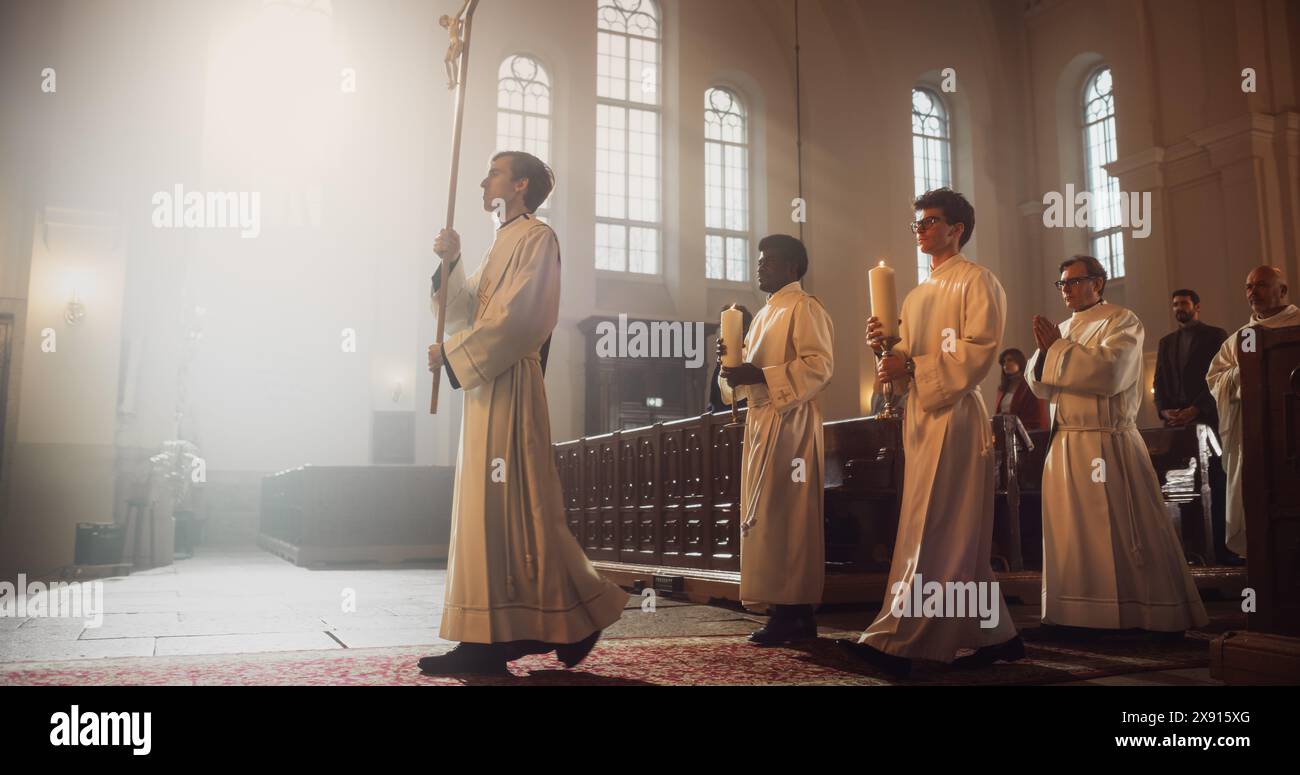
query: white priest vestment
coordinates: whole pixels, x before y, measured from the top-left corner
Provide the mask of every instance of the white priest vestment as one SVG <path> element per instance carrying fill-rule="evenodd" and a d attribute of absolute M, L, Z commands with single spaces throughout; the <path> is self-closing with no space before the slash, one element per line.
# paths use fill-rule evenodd
<path fill-rule="evenodd" d="M 824 583 L 824 557 L 823 486 L 824 454 L 822 413 L 817 398 L 833 373 L 833 324 L 822 304 L 795 280 L 772 295 L 753 320 L 745 340 L 743 360 L 762 369 L 767 384 L 737 386 L 733 391 L 724 378 L 718 380 L 723 400 L 729 405 L 734 398 L 748 400 L 744 435 L 740 501 L 741 535 L 741 601 L 749 606 L 820 604 Z"/>
<path fill-rule="evenodd" d="M 1246 528 L 1242 490 L 1242 452 L 1241 391 L 1238 352 L 1242 331 L 1253 326 L 1276 328 L 1300 325 L 1300 308 L 1290 304 L 1279 313 L 1267 318 L 1252 314 L 1250 322 L 1225 340 L 1207 372 L 1207 382 L 1219 410 L 1224 469 L 1227 475 L 1226 548 L 1245 558 L 1247 550 Z"/>
<path fill-rule="evenodd" d="M 1160 484 L 1135 421 L 1141 404 L 1144 329 L 1138 317 L 1128 309 L 1102 301 L 1059 324 L 1061 336 L 1046 352 L 1035 351 L 1025 372 L 1033 394 L 1048 401 L 1053 424 L 1042 480 L 1043 561 L 1041 618 L 1044 623 L 1093 628 L 1179 631 L 1204 625 L 1208 619 L 1183 554 L 1182 546 L 1165 511 Z"/>
<path fill-rule="evenodd" d="M 901 312 L 900 342 L 892 351 L 914 361 L 914 373 L 903 417 L 903 443 L 906 463 L 898 530 L 882 611 L 859 640 L 883 652 L 907 658 L 951 662 L 962 648 L 974 649 L 1011 640 L 1017 633 L 1001 593 L 996 594 L 997 626 L 984 627 L 973 609 L 958 617 L 953 610 L 934 617 L 894 603 L 913 598 L 913 585 L 982 583 L 988 591 L 995 580 L 990 561 L 994 513 L 994 461 L 990 418 L 978 385 L 994 366 L 1005 324 L 1005 293 L 995 274 L 959 253 L 943 262 L 905 298 Z"/>
<path fill-rule="evenodd" d="M 532 639 L 552 643 L 573 643 L 619 619 L 629 596 L 617 586 L 599 576 L 566 525 L 561 487 L 554 461 L 547 402 L 539 351 L 558 322 L 561 270 L 558 239 L 550 227 L 528 214 L 499 227 L 486 259 L 467 281 L 462 260 L 450 272 L 444 354 L 465 398 L 454 495 L 445 599 L 440 635 L 446 640 L 479 643 Z"/>

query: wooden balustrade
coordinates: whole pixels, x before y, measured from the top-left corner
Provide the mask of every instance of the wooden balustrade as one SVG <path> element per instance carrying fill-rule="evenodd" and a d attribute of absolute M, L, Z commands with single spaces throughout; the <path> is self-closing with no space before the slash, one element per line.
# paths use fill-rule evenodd
<path fill-rule="evenodd" d="M 739 497 L 743 427 L 728 428 L 732 415 L 728 412 L 703 415 L 554 444 L 569 527 L 591 559 L 604 571 L 626 569 L 622 577 L 650 583 L 646 576 L 695 575 L 737 581 L 739 568 Z M 854 418 L 825 423 L 825 527 L 828 588 L 833 574 L 886 574 L 897 530 L 904 471 L 901 419 Z M 1017 429 L 1015 417 L 997 416 L 991 420 L 995 441 L 995 522 L 991 560 L 996 570 L 1021 575 L 1041 568 L 1041 480 L 1050 432 Z M 1167 508 L 1193 563 L 1209 564 L 1213 558 L 1208 477 L 1209 438 L 1205 427 L 1142 430 L 1161 482 Z"/>

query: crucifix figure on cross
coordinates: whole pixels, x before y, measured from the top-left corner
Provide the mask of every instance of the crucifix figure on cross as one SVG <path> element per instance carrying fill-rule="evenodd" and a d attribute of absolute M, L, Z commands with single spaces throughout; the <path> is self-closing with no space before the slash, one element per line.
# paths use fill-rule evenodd
<path fill-rule="evenodd" d="M 465 14 L 471 0 L 463 0 L 461 8 L 454 16 L 444 15 L 439 18 L 439 25 L 448 30 L 449 40 L 447 52 L 444 58 L 444 63 L 448 78 L 448 89 L 455 89 L 459 84 L 459 70 L 461 55 L 464 45 L 463 31 Z"/>

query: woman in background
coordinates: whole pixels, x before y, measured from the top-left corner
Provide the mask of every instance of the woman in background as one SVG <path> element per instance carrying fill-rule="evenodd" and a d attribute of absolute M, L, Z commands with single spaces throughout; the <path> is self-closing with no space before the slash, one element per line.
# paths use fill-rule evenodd
<path fill-rule="evenodd" d="M 1046 402 L 1033 395 L 1028 386 L 1024 377 L 1027 360 L 1023 352 L 1019 349 L 1011 348 L 1000 353 L 998 360 L 1002 370 L 1002 375 L 995 401 L 995 413 L 1004 415 L 1008 414 L 1017 415 L 1027 430 L 1044 429 L 1049 425 L 1048 412 Z"/>

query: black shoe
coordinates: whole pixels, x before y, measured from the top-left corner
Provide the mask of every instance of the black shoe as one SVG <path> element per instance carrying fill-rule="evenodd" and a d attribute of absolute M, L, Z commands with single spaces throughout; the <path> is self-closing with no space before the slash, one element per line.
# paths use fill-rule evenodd
<path fill-rule="evenodd" d="M 750 643 L 760 646 L 774 646 L 799 641 L 816 639 L 817 635 L 816 623 L 810 606 L 776 606 L 767 623 L 748 637 Z"/>
<path fill-rule="evenodd" d="M 963 669 L 977 668 L 989 666 L 998 661 L 1012 662 L 1025 658 L 1025 652 L 1024 644 L 1019 634 L 1011 639 L 1002 643 L 981 647 L 972 654 L 958 658 L 952 663 L 954 668 Z"/>
<path fill-rule="evenodd" d="M 757 646 L 766 647 L 783 645 L 803 641 L 814 640 L 818 637 L 815 622 L 785 619 L 781 620 L 773 619 L 761 628 L 748 635 L 748 642 Z"/>
<path fill-rule="evenodd" d="M 499 644 L 460 643 L 453 649 L 443 654 L 421 658 L 417 664 L 423 673 L 430 675 L 448 675 L 465 674 L 510 676 L 507 666 L 506 656 Z"/>
<path fill-rule="evenodd" d="M 531 655 L 545 654 L 557 650 L 560 644 L 549 643 L 536 640 L 520 640 L 503 643 L 506 662 L 513 661 Z"/>
<path fill-rule="evenodd" d="M 555 649 L 558 658 L 568 668 L 574 668 L 589 655 L 600 636 L 602 631 L 598 630 L 578 642 L 567 644 L 560 644 Z"/>
<path fill-rule="evenodd" d="M 833 642 L 847 654 L 869 663 L 888 674 L 897 678 L 905 678 L 909 676 L 912 668 L 912 659 L 891 655 L 866 644 L 850 639 L 837 639 Z"/>
<path fill-rule="evenodd" d="M 796 628 L 799 635 L 800 639 L 816 639 L 818 635 L 816 619 L 814 613 L 814 606 L 810 605 L 797 606 Z"/>
<path fill-rule="evenodd" d="M 818 636 L 818 631 L 815 617 L 811 613 L 797 620 L 797 630 L 799 634 L 799 638 L 805 640 L 815 640 Z"/>

